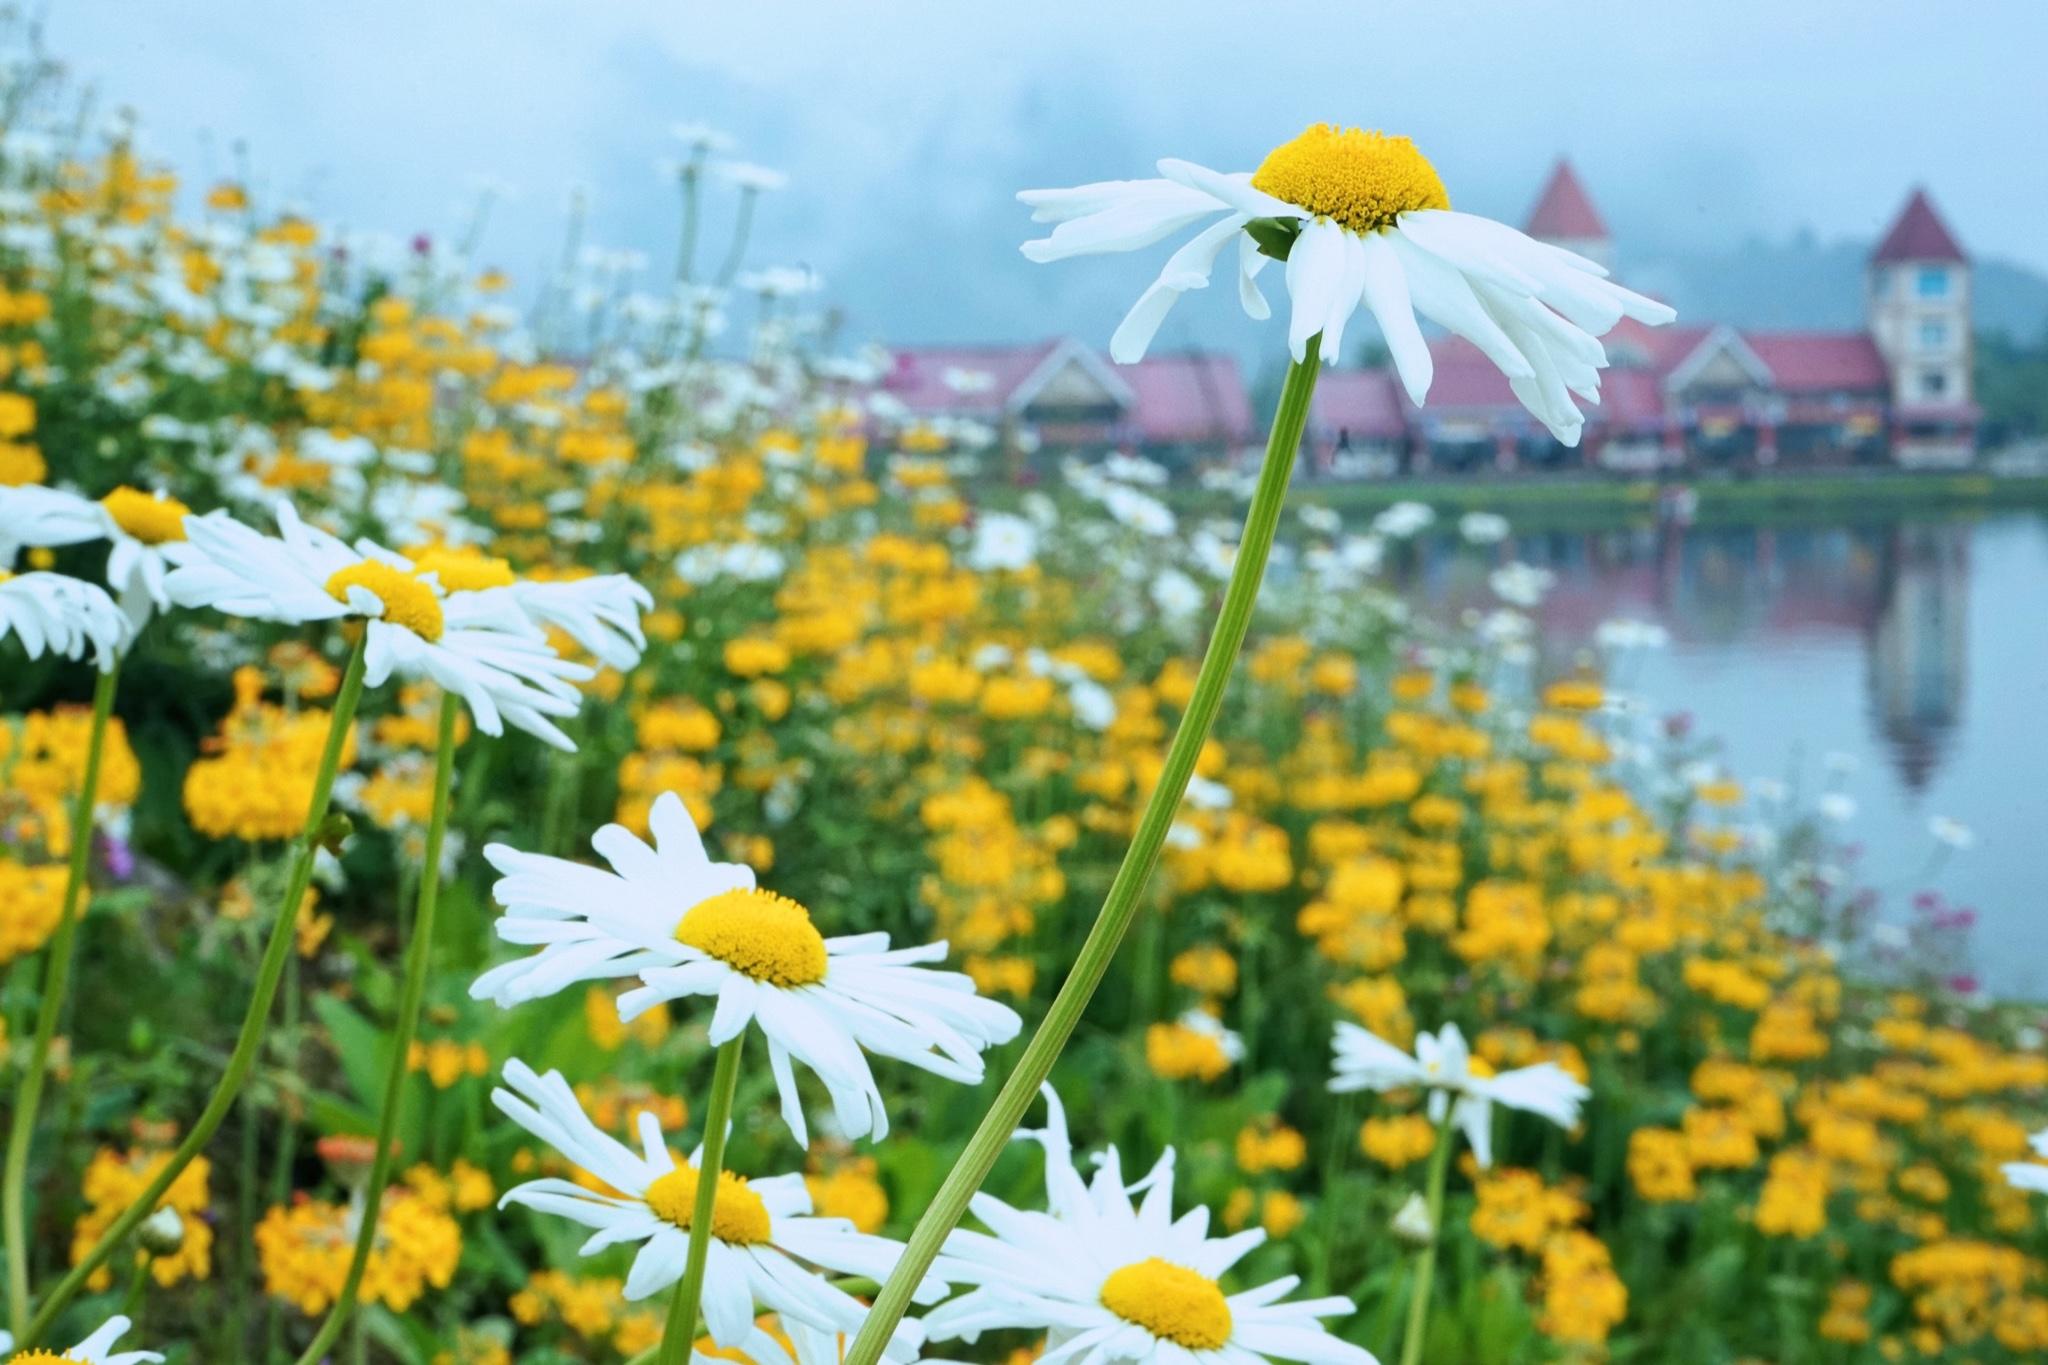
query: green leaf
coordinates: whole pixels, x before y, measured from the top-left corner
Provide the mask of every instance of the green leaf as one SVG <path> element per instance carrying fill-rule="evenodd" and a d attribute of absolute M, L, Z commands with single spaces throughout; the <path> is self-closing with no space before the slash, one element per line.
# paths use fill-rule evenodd
<path fill-rule="evenodd" d="M 1258 246 L 1261 253 L 1273 259 L 1283 261 L 1288 259 L 1293 244 L 1300 231 L 1299 219 L 1254 218 L 1246 224 L 1245 229 Z"/>

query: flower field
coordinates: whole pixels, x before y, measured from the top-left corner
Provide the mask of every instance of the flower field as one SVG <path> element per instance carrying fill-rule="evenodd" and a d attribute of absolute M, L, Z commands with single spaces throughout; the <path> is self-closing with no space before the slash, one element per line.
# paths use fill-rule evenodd
<path fill-rule="evenodd" d="M 1162 162 L 1163 179 L 1024 195 L 1050 230 L 1033 259 L 1119 248 L 1089 216 L 1146 213 L 1203 230 L 1115 333 L 1125 360 L 1228 244 L 1254 317 L 1260 267 L 1287 278 L 1292 366 L 1265 464 L 1184 496 L 1128 455 L 1015 478 L 984 430 L 916 425 L 872 398 L 884 358 L 838 348 L 801 273 L 737 268 L 770 174 L 727 164 L 710 129 L 685 129 L 678 175 L 692 229 L 674 278 L 634 279 L 615 252 L 571 253 L 557 279 L 516 282 L 437 242 L 364 239 L 139 157 L 129 126 L 81 126 L 59 85 L 27 67 L 0 104 L 0 1031 L 8 1360 L 507 1362 L 940 1360 L 1387 1363 L 2029 1361 L 2048 1355 L 2048 1255 L 2031 1134 L 2048 1116 L 2039 1012 L 1958 992 L 1954 919 L 1929 887 L 1906 945 L 1881 939 L 1817 812 L 1742 790 L 1697 738 L 1609 684 L 1628 632 L 1562 677 L 1533 675 L 1525 569 L 1498 564 L 1499 610 L 1465 625 L 1416 617 L 1380 576 L 1430 514 L 1412 505 L 1349 527 L 1288 480 L 1318 352 L 1368 307 L 1418 396 L 1413 309 L 1483 346 L 1561 439 L 1575 429 L 1598 318 L 1660 322 L 1670 310 L 1471 226 L 1406 139 L 1311 129 L 1247 178 Z M 1498 519 L 1467 517 L 1462 554 L 1500 560 Z"/>

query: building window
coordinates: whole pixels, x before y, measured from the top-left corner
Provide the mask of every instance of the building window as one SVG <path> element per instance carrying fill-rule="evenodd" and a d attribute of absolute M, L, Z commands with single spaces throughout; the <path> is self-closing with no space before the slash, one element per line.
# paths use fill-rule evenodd
<path fill-rule="evenodd" d="M 1941 350 L 1947 346 L 1949 335 L 1947 322 L 1940 320 L 1922 320 L 1918 327 L 1918 339 L 1920 348 L 1924 350 Z"/>
<path fill-rule="evenodd" d="M 1921 384 L 1923 395 L 1931 399 L 1943 398 L 1947 390 L 1947 375 L 1942 370 L 1928 370 L 1922 373 Z"/>
<path fill-rule="evenodd" d="M 1949 278 L 1947 269 L 1939 266 L 1927 266 L 1918 268 L 1916 275 L 1916 292 L 1920 298 L 1946 298 L 1949 287 Z"/>

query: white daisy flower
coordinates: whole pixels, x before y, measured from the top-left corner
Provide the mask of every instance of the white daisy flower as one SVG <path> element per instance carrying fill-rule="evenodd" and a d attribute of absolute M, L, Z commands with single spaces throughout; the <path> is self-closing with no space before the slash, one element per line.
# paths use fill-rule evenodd
<path fill-rule="evenodd" d="M 594 1230 L 580 1250 L 587 1256 L 618 1245 L 640 1244 L 622 1291 L 629 1300 L 642 1299 L 673 1286 L 684 1274 L 698 1179 L 696 1157 L 678 1164 L 654 1115 L 638 1114 L 639 1153 L 594 1126 L 559 1071 L 542 1076 L 515 1058 L 504 1069 L 505 1088 L 494 1089 L 492 1100 L 508 1117 L 617 1193 L 603 1193 L 566 1179 L 544 1178 L 516 1186 L 499 1200 L 562 1216 Z M 756 1311 L 771 1311 L 831 1333 L 856 1330 L 866 1315 L 862 1305 L 810 1268 L 882 1281 L 892 1272 L 904 1248 L 890 1239 L 858 1232 L 849 1219 L 811 1216 L 812 1200 L 800 1173 L 752 1180 L 727 1170 L 719 1174 L 701 1305 L 710 1336 L 721 1346 L 738 1345 L 754 1330 Z M 942 1298 L 948 1286 L 928 1276 L 916 1296 L 924 1304 Z"/>
<path fill-rule="evenodd" d="M 984 512 L 977 520 L 966 560 L 970 567 L 981 572 L 1010 571 L 1019 573 L 1035 564 L 1038 550 L 1038 535 L 1036 526 L 1026 518 L 1001 512 Z"/>
<path fill-rule="evenodd" d="M 417 571 L 435 575 L 453 603 L 468 593 L 498 593 L 508 597 L 538 629 L 560 629 L 594 657 L 610 667 L 623 672 L 636 666 L 647 644 L 639 616 L 654 605 L 650 592 L 623 573 L 547 582 L 520 579 L 506 560 L 475 552 L 436 549 L 411 556 Z"/>
<path fill-rule="evenodd" d="M 1049 1333 L 1041 1365 L 1102 1365 L 1126 1361 L 1163 1365 L 1253 1365 L 1264 1359 L 1320 1365 L 1376 1365 L 1371 1352 L 1333 1336 L 1318 1320 L 1352 1314 L 1355 1304 L 1341 1297 L 1281 1302 L 1300 1282 L 1294 1275 L 1228 1295 L 1219 1279 L 1267 1237 L 1258 1227 L 1221 1239 L 1209 1238 L 1210 1211 L 1199 1206 L 1176 1220 L 1173 1215 L 1174 1152 L 1169 1149 L 1144 1179 L 1125 1187 L 1115 1147 L 1102 1152 L 1093 1182 L 1084 1182 L 1074 1165 L 1062 1107 L 1048 1086 L 1048 1128 L 1018 1133 L 1041 1143 L 1046 1155 L 1047 1212 L 1019 1210 L 985 1193 L 975 1195 L 971 1209 L 991 1231 L 955 1230 L 933 1268 L 942 1277 L 974 1288 L 924 1315 L 931 1338 L 976 1340 L 984 1331 L 1016 1329 Z"/>
<path fill-rule="evenodd" d="M 294 624 L 356 616 L 366 621 L 365 684 L 377 687 L 394 674 L 425 678 L 462 697 L 482 732 L 499 736 L 507 722 L 561 749 L 575 746 L 548 718 L 574 715 L 580 702 L 574 683 L 592 676 L 589 669 L 561 659 L 509 598 L 482 593 L 446 594 L 434 574 L 421 572 L 406 558 L 363 539 L 351 547 L 331 534 L 305 524 L 287 501 L 276 508 L 281 538 L 266 536 L 220 513 L 186 518 L 187 541 L 171 550 L 175 567 L 166 580 L 167 593 L 180 605 L 213 607 L 228 614 Z"/>
<path fill-rule="evenodd" d="M 1658 325 L 1676 316 L 1669 307 L 1609 282 L 1599 264 L 1482 217 L 1453 211 L 1438 173 L 1407 138 L 1318 124 L 1270 152 L 1254 172 L 1225 174 L 1172 158 L 1157 163 L 1161 177 L 1019 193 L 1037 221 L 1058 224 L 1049 236 L 1023 244 L 1024 255 L 1040 263 L 1085 254 L 1137 250 L 1197 224 L 1207 224 L 1175 252 L 1111 337 L 1111 355 L 1119 364 L 1140 360 L 1180 294 L 1206 286 L 1219 255 L 1236 242 L 1240 304 L 1256 320 L 1271 314 L 1255 278 L 1273 257 L 1283 258 L 1292 311 L 1287 337 L 1296 361 L 1320 332 L 1325 363 L 1339 359 L 1346 324 L 1362 304 L 1378 320 L 1403 385 L 1417 406 L 1425 402 L 1434 364 L 1417 322 L 1418 315 L 1472 342 L 1508 377 L 1517 396 L 1562 442 L 1575 445 L 1584 421 L 1571 396 L 1596 402 L 1606 352 L 1597 339 L 1625 316 Z"/>
<path fill-rule="evenodd" d="M 131 623 L 102 588 L 56 573 L 38 572 L 16 575 L 0 568 L 0 639 L 14 635 L 32 660 L 45 652 L 80 660 L 90 646 L 96 666 L 103 671 L 111 669 L 131 636 Z"/>
<path fill-rule="evenodd" d="M 1494 1074 L 1482 1060 L 1473 1058 L 1460 1029 L 1448 1023 L 1436 1034 L 1420 1033 L 1412 1056 L 1359 1026 L 1340 1021 L 1335 1034 L 1335 1074 L 1328 1087 L 1337 1092 L 1367 1090 L 1381 1092 L 1421 1085 L 1429 1090 L 1428 1112 L 1432 1122 L 1442 1124 L 1447 1108 L 1452 1121 L 1463 1131 L 1481 1168 L 1491 1167 L 1491 1117 L 1493 1104 L 1534 1113 L 1567 1130 L 1577 1124 L 1580 1107 L 1591 1092 L 1556 1064 L 1547 1062 Z"/>
<path fill-rule="evenodd" d="M 2008 1182 L 2019 1189 L 2048 1193 L 2048 1166 L 2034 1161 L 2005 1163 L 2001 1169 Z M 2028 1144 L 2037 1157 L 2048 1160 L 2048 1128 L 2029 1136 Z"/>
<path fill-rule="evenodd" d="M 108 588 L 119 597 L 122 609 L 139 631 L 155 611 L 171 606 L 164 584 L 170 567 L 167 548 L 185 539 L 186 505 L 160 491 L 149 493 L 124 485 L 97 501 L 52 487 L 0 488 L 0 565 L 8 564 L 21 546 L 55 547 L 105 539 L 112 545 L 104 574 Z"/>
<path fill-rule="evenodd" d="M 709 1041 L 721 1046 L 755 1021 L 765 1037 L 785 1120 L 800 1145 L 809 1138 L 791 1064 L 800 1060 L 824 1082 L 845 1137 L 885 1136 L 889 1122 L 864 1049 L 972 1085 L 984 1077 L 983 1050 L 1014 1038 L 1022 1023 L 1008 1006 L 977 996 L 967 975 L 923 968 L 946 957 L 945 942 L 891 951 L 886 932 L 825 939 L 796 901 L 756 887 L 753 871 L 744 865 L 712 862 L 681 798 L 665 792 L 650 809 L 651 847 L 619 824 L 595 833 L 591 846 L 612 865 L 610 871 L 493 844 L 484 855 L 503 875 L 493 894 L 506 911 L 496 930 L 507 943 L 543 945 L 538 953 L 488 971 L 472 985 L 471 996 L 506 1006 L 550 995 L 578 982 L 638 976 L 642 984 L 619 997 L 620 1015 L 629 1019 L 657 1004 L 692 996 L 715 998 Z"/>
<path fill-rule="evenodd" d="M 20 1358 L 25 1362 L 44 1359 L 51 1365 L 145 1365 L 165 1359 L 161 1353 L 146 1351 L 112 1352 L 108 1349 L 133 1325 L 127 1316 L 117 1316 L 110 1319 L 82 1342 L 62 1354 L 53 1356 L 46 1352 L 31 1352 Z M 0 1330 L 0 1352 L 11 1351 L 13 1340 L 9 1333 Z"/>

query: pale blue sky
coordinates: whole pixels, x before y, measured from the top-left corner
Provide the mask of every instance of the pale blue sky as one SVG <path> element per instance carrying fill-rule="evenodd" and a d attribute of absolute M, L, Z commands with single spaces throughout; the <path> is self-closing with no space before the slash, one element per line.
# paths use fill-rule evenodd
<path fill-rule="evenodd" d="M 47 23 L 53 49 L 114 102 L 138 107 L 158 149 L 188 168 L 244 139 L 263 186 L 359 227 L 452 232 L 467 188 L 482 176 L 514 187 L 482 254 L 528 278 L 552 255 L 568 185 L 593 188 L 602 238 L 645 249 L 665 271 L 673 235 L 671 190 L 653 174 L 673 121 L 704 118 L 736 133 L 747 156 L 790 172 L 756 259 L 815 264 L 865 332 L 934 337 L 987 334 L 1022 316 L 1114 318 L 1146 268 L 1027 267 L 1014 252 L 1028 228 L 1009 196 L 1022 185 L 1144 174 L 1161 154 L 1248 169 L 1267 146 L 1319 118 L 1412 133 L 1440 167 L 1458 205 L 1518 221 L 1553 158 L 1571 154 L 1628 249 L 1702 251 L 1810 227 L 1824 239 L 1873 236 L 1915 182 L 1927 182 L 1970 249 L 2048 269 L 2048 177 L 2023 143 L 2048 124 L 2048 6 L 2033 0 L 1937 7 L 1900 0 L 1721 0 L 1702 6 L 1538 0 L 1397 4 L 923 0 L 699 5 L 649 0 L 354 0 L 318 5 L 292 0 L 54 0 Z"/>

